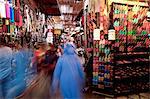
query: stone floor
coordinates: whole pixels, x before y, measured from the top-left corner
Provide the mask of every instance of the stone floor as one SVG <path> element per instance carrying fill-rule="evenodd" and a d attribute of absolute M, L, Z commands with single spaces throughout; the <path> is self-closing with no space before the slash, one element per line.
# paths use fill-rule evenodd
<path fill-rule="evenodd" d="M 49 84 L 50 80 L 49 78 L 51 77 L 45 77 L 41 75 L 40 80 L 36 81 L 38 82 L 34 81 L 34 83 L 20 96 L 16 98 L 18 99 L 60 99 L 60 97 L 59 93 L 57 94 L 55 98 L 53 97 L 54 98 L 49 98 L 50 95 L 49 94 L 50 82 Z M 84 92 L 83 99 L 150 99 L 150 93 L 142 93 L 138 95 L 135 95 L 123 96 L 115 98 L 103 96 L 102 95 L 93 93 L 93 91 L 89 91 L 85 93 Z"/>

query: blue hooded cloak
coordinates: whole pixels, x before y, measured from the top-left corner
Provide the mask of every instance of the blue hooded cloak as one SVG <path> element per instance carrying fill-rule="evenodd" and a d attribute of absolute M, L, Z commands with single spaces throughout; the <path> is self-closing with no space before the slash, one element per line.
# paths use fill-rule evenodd
<path fill-rule="evenodd" d="M 81 97 L 81 93 L 82 87 L 84 80 L 84 75 L 81 64 L 78 57 L 75 52 L 75 48 L 70 44 L 66 44 L 65 48 L 64 49 L 64 54 L 59 58 L 55 68 L 54 73 L 52 85 L 52 92 L 56 93 L 58 86 L 59 83 L 60 85 L 60 90 L 63 98 L 68 99 L 80 99 Z"/>

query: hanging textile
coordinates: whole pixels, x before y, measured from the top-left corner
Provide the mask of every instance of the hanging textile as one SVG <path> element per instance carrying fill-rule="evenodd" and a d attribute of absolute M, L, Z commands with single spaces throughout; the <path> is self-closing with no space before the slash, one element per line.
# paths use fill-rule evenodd
<path fill-rule="evenodd" d="M 19 24 L 19 26 L 22 26 L 23 24 L 23 19 L 21 13 L 19 19 L 20 19 Z"/>
<path fill-rule="evenodd" d="M 12 0 L 12 5 L 15 6 L 15 0 Z"/>
<path fill-rule="evenodd" d="M 5 5 L 6 13 L 6 18 L 10 18 L 10 7 L 8 2 L 7 1 Z"/>
<path fill-rule="evenodd" d="M 19 22 L 19 9 L 15 9 L 15 22 Z"/>
<path fill-rule="evenodd" d="M 9 20 L 7 18 L 5 21 L 5 25 L 9 25 Z"/>
<path fill-rule="evenodd" d="M 5 25 L 3 25 L 3 32 L 6 33 L 7 33 L 7 26 Z"/>
<path fill-rule="evenodd" d="M 0 2 L 4 2 L 4 0 L 0 0 Z"/>
<path fill-rule="evenodd" d="M 6 18 L 6 11 L 4 2 L 0 2 L 0 18 Z"/>
<path fill-rule="evenodd" d="M 16 5 L 20 10 L 20 0 L 15 0 Z"/>
<path fill-rule="evenodd" d="M 15 22 L 14 17 L 14 11 L 13 7 L 10 7 L 10 22 L 13 23 Z"/>
<path fill-rule="evenodd" d="M 3 22 L 2 18 L 0 18 L 0 33 L 2 33 L 2 28 Z"/>
<path fill-rule="evenodd" d="M 10 25 L 10 33 L 14 33 L 14 25 Z"/>
<path fill-rule="evenodd" d="M 0 18 L 0 26 L 3 25 L 3 20 L 4 19 Z"/>
<path fill-rule="evenodd" d="M 16 26 L 17 26 L 21 27 L 23 24 L 23 19 L 20 13 L 19 15 L 19 22 L 16 22 Z"/>
<path fill-rule="evenodd" d="M 7 33 L 10 33 L 10 25 L 7 25 Z"/>
<path fill-rule="evenodd" d="M 12 0 L 6 0 L 10 2 L 8 3 L 12 3 Z"/>

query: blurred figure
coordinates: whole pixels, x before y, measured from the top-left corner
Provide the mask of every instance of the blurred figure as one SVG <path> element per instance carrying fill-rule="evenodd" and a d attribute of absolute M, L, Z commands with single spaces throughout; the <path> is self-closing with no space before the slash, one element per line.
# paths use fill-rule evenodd
<path fill-rule="evenodd" d="M 8 87 L 9 85 L 9 89 L 8 92 L 6 96 L 6 99 L 13 99 L 23 93 L 26 88 L 27 83 L 26 85 L 25 75 L 25 71 L 28 65 L 28 62 L 26 58 L 28 58 L 24 55 L 27 54 L 24 50 L 26 49 L 20 47 L 22 46 L 18 44 L 20 43 L 18 43 L 17 51 L 13 54 L 13 60 L 12 64 L 13 63 L 12 67 L 14 72 L 13 73 L 13 77 L 11 81 L 10 80 Z"/>
<path fill-rule="evenodd" d="M 86 86 L 85 91 L 90 91 L 90 88 L 92 85 L 93 71 L 93 51 L 90 51 L 89 54 L 89 58 L 87 64 L 86 65 L 88 66 L 85 66 L 85 70 L 84 70 L 86 74 Z"/>
<path fill-rule="evenodd" d="M 69 42 L 67 43 L 71 44 L 76 50 L 76 46 L 74 42 L 74 38 L 73 37 L 69 37 L 68 40 Z"/>
<path fill-rule="evenodd" d="M 35 51 L 35 55 L 34 62 L 38 63 L 37 64 L 37 72 L 40 73 L 42 69 L 42 67 L 46 64 L 44 63 L 45 59 L 45 55 L 47 48 L 46 44 L 44 43 L 39 43 L 38 46 L 38 50 Z"/>
<path fill-rule="evenodd" d="M 56 53 L 58 57 L 62 56 L 63 52 L 63 50 L 61 46 L 58 46 L 57 51 Z"/>
<path fill-rule="evenodd" d="M 46 33 L 46 42 L 49 43 L 53 43 L 53 36 L 52 27 L 50 27 Z"/>
<path fill-rule="evenodd" d="M 50 95 L 49 94 L 49 89 L 50 85 L 49 81 L 50 83 L 52 78 L 54 67 L 55 69 L 55 65 L 57 61 L 57 55 L 56 55 L 54 46 L 51 44 L 50 43 L 49 48 L 48 50 L 45 44 L 46 43 L 40 43 L 39 46 L 39 48 L 36 53 L 36 59 L 38 60 L 36 60 L 38 68 L 38 73 L 35 83 L 26 90 L 24 96 L 20 99 L 49 99 Z"/>
<path fill-rule="evenodd" d="M 62 97 L 66 99 L 80 99 L 82 95 L 82 86 L 84 82 L 84 74 L 82 70 L 81 64 L 78 58 L 78 57 L 75 52 L 75 48 L 71 45 L 73 44 L 66 44 L 64 50 L 64 54 L 59 58 L 55 68 L 54 73 L 52 85 L 52 93 L 55 94 L 56 94 L 57 88 L 58 88 L 58 84 L 60 84 L 60 89 Z"/>
<path fill-rule="evenodd" d="M 52 77 L 55 66 L 58 58 L 57 54 L 56 56 L 54 45 L 50 44 L 49 46 L 51 47 L 46 51 L 45 64 L 47 64 L 47 68 L 46 69 L 48 70 L 48 74 Z"/>
<path fill-rule="evenodd" d="M 12 52 L 11 48 L 5 46 L 4 41 L 4 39 L 0 38 L 0 99 L 1 99 L 5 98 L 7 93 L 8 93 L 8 88 L 7 87 L 11 78 L 11 68 L 12 56 Z"/>
<path fill-rule="evenodd" d="M 84 68 L 85 62 L 85 52 L 83 48 L 82 48 L 80 44 L 78 44 L 76 51 L 76 52 L 79 57 L 81 63 Z"/>

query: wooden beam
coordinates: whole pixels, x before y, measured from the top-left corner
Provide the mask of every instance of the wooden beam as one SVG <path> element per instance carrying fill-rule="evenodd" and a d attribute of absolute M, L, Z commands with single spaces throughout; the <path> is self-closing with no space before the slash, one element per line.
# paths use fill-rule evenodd
<path fill-rule="evenodd" d="M 52 15 L 56 16 L 56 15 L 60 16 L 61 15 L 59 9 L 57 8 L 46 8 L 46 10 L 45 8 L 43 12 L 48 15 Z"/>
<path fill-rule="evenodd" d="M 64 15 L 70 15 L 75 16 L 79 14 L 77 13 L 61 13 Z"/>
<path fill-rule="evenodd" d="M 41 0 L 44 4 L 48 4 L 57 5 L 57 0 Z"/>

